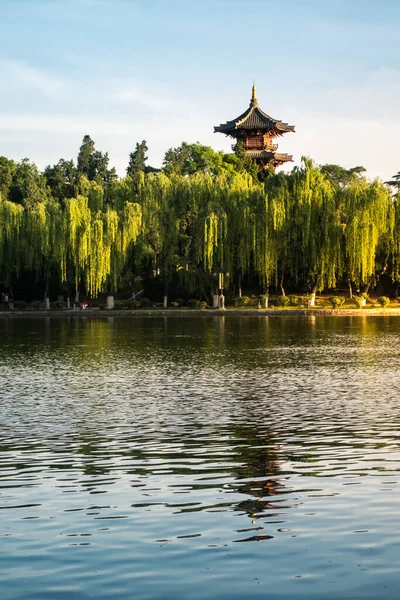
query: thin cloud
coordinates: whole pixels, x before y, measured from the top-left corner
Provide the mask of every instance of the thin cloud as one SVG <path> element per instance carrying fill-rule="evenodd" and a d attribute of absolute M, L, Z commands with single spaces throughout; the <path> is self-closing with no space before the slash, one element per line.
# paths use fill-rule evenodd
<path fill-rule="evenodd" d="M 109 98 L 111 101 L 123 104 L 133 104 L 137 103 L 150 109 L 165 111 L 173 106 L 173 101 L 164 97 L 154 95 L 132 85 L 127 85 L 110 94 Z"/>
<path fill-rule="evenodd" d="M 7 86 L 32 89 L 32 88 L 47 96 L 53 96 L 65 90 L 66 86 L 64 81 L 58 77 L 50 74 L 31 66 L 24 62 L 11 59 L 0 58 L 0 77 L 3 81 L 7 81 Z"/>

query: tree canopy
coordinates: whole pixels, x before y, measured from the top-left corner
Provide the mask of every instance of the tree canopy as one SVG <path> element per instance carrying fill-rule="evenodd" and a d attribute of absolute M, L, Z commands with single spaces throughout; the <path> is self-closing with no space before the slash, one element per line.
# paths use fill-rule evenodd
<path fill-rule="evenodd" d="M 0 280 L 5 287 L 21 281 L 28 272 L 44 287 L 78 289 L 93 296 L 111 289 L 116 290 L 139 277 L 144 283 L 159 282 L 166 292 L 172 283 L 182 294 L 209 297 L 216 285 L 215 272 L 230 273 L 226 284 L 235 294 L 245 278 L 262 291 L 287 283 L 293 288 L 305 291 L 329 289 L 348 281 L 359 287 L 374 285 L 383 271 L 397 282 L 400 278 L 400 225 L 399 192 L 392 194 L 389 186 L 378 180 L 368 181 L 362 167 L 345 169 L 337 165 L 318 166 L 309 158 L 289 173 L 265 173 L 261 179 L 240 146 L 231 154 L 217 152 L 208 146 L 184 143 L 166 153 L 162 170 L 155 172 L 147 171 L 147 143 L 143 139 L 130 154 L 126 177 L 120 179 L 109 165 L 109 155 L 96 150 L 92 139 L 85 135 L 76 161 L 60 159 L 56 165 L 45 167 L 43 174 L 28 158 L 18 162 L 0 156 Z"/>

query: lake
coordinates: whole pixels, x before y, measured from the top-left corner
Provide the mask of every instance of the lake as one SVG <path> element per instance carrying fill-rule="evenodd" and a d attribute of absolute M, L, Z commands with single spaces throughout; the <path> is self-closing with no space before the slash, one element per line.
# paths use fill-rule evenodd
<path fill-rule="evenodd" d="M 185 599 L 398 599 L 400 541 L 400 400 L 400 319 L 395 317 L 248 317 L 152 318 L 0 319 L 0 587 L 2 600 Z"/>

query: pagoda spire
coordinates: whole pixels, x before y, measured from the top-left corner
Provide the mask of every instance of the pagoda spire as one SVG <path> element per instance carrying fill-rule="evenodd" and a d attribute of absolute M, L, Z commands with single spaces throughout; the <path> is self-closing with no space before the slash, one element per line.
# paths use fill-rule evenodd
<path fill-rule="evenodd" d="M 252 89 L 252 94 L 250 106 L 252 107 L 254 106 L 258 106 L 257 93 L 255 84 L 253 84 Z"/>

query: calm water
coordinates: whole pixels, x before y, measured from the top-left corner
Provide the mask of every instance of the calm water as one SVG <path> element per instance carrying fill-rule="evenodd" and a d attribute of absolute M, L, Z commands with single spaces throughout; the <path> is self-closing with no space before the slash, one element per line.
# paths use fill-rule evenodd
<path fill-rule="evenodd" d="M 398 598 L 400 547 L 400 400 L 400 318 L 153 318 L 142 319 L 0 320 L 0 599 L 132 599 L 355 599 Z"/>

